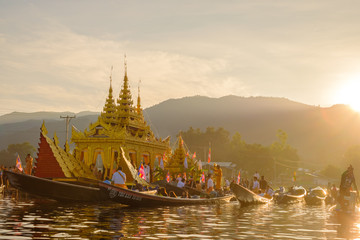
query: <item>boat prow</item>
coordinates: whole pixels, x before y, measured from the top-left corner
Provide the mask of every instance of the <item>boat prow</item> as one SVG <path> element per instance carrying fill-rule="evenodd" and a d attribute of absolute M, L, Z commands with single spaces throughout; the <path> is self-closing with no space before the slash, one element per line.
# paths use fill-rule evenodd
<path fill-rule="evenodd" d="M 55 200 L 63 202 L 97 202 L 106 200 L 106 197 L 102 194 L 98 185 L 88 184 L 81 182 L 77 181 L 77 179 L 67 179 L 67 182 L 63 181 L 57 181 L 49 179 L 36 177 L 34 176 L 8 171 L 3 171 L 9 181 L 10 185 L 15 188 L 25 192 L 31 194 Z"/>
<path fill-rule="evenodd" d="M 244 187 L 240 185 L 235 183 L 231 183 L 230 187 L 235 196 L 241 205 L 242 206 L 247 206 L 253 204 L 263 204 L 268 203 L 273 200 L 272 199 L 266 198 L 259 195 Z"/>

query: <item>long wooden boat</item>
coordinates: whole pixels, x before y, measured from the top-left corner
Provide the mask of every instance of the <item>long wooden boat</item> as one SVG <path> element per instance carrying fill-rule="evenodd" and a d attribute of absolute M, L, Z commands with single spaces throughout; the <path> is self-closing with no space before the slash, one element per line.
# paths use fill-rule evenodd
<path fill-rule="evenodd" d="M 289 192 L 277 194 L 275 198 L 276 202 L 282 204 L 284 204 L 296 202 L 303 201 L 307 191 L 306 190 L 306 189 L 301 186 L 298 187 L 296 186 L 289 190 Z"/>
<path fill-rule="evenodd" d="M 7 171 L 4 172 L 11 186 L 25 192 L 39 196 L 59 201 L 66 202 L 97 202 L 107 200 L 107 197 L 101 192 L 99 187 L 90 183 L 86 183 L 83 181 L 79 181 L 76 179 L 64 179 L 61 181 L 56 181 L 51 179 L 41 178 L 29 175 Z"/>
<path fill-rule="evenodd" d="M 244 187 L 240 185 L 235 183 L 231 183 L 230 186 L 230 188 L 235 195 L 236 199 L 238 200 L 242 207 L 254 204 L 262 204 L 270 202 L 273 199 L 266 198 L 259 195 Z"/>
<path fill-rule="evenodd" d="M 100 189 L 107 195 L 110 200 L 126 205 L 136 207 L 145 207 L 168 206 L 191 205 L 218 204 L 224 202 L 229 202 L 233 195 L 211 198 L 191 198 L 169 197 L 165 196 L 153 195 L 146 194 L 142 192 L 136 192 L 132 190 L 123 188 L 108 184 L 104 183 L 99 183 Z"/>
<path fill-rule="evenodd" d="M 322 188 L 318 186 L 318 187 L 311 189 L 305 197 L 305 202 L 310 205 L 318 205 L 324 203 L 327 196 L 327 195 L 326 191 Z"/>

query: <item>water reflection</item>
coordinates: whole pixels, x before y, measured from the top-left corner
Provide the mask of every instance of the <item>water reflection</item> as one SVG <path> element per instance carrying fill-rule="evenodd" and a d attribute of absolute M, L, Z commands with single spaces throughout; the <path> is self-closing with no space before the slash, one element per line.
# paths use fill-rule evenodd
<path fill-rule="evenodd" d="M 329 206 L 324 205 L 318 206 L 308 206 L 303 203 L 299 203 L 288 205 L 269 204 L 240 208 L 237 202 L 232 202 L 227 204 L 208 206 L 161 207 L 150 209 L 143 208 L 139 209 L 122 207 L 116 204 L 97 205 L 89 204 L 65 204 L 22 196 L 11 195 L 0 198 L 0 239 L 43 239 L 58 238 L 87 239 L 168 239 L 176 238 L 199 239 L 330 239 L 339 238 L 352 239 L 360 237 L 360 220 L 357 215 L 353 216 L 335 214 L 329 211 Z"/>

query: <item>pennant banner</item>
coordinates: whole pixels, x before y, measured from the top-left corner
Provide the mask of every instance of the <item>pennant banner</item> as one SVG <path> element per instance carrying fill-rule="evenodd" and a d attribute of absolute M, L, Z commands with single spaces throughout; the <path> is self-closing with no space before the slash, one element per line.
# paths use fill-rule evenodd
<path fill-rule="evenodd" d="M 200 181 L 203 183 L 205 183 L 205 176 L 204 171 L 201 176 Z"/>
<path fill-rule="evenodd" d="M 23 170 L 21 162 L 19 155 L 18 154 L 16 161 L 16 166 L 22 173 Z"/>
<path fill-rule="evenodd" d="M 167 174 L 166 179 L 169 184 L 170 181 L 170 175 L 168 171 Z"/>
<path fill-rule="evenodd" d="M 208 159 L 208 163 L 210 163 L 211 159 L 211 148 L 209 147 Z"/>
<path fill-rule="evenodd" d="M 146 178 L 144 167 L 142 163 L 141 164 L 139 168 L 138 173 L 139 177 L 145 180 Z"/>

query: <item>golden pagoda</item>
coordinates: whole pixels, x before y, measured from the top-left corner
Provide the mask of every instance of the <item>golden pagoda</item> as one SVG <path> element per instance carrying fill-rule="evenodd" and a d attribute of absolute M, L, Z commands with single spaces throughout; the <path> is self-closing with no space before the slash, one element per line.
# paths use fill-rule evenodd
<path fill-rule="evenodd" d="M 75 157 L 80 161 L 85 163 L 89 167 L 96 164 L 100 161 L 104 169 L 103 178 L 107 176 L 111 178 L 113 172 L 118 166 L 122 166 L 124 172 L 128 175 L 127 182 L 133 181 L 131 172 L 122 159 L 122 148 L 125 156 L 131 163 L 136 170 L 142 162 L 150 166 L 151 171 L 153 171 L 156 160 L 158 165 L 163 154 L 170 151 L 170 139 L 168 136 L 166 139 L 156 138 L 150 128 L 144 120 L 143 113 L 140 103 L 140 89 L 136 108 L 134 108 L 127 73 L 127 66 L 125 61 L 125 73 L 122 87 L 116 105 L 113 97 L 112 78 L 110 75 L 110 84 L 109 93 L 104 106 L 103 110 L 95 123 L 90 124 L 90 126 L 82 132 L 73 127 L 71 140 L 76 146 L 74 152 Z"/>
<path fill-rule="evenodd" d="M 169 160 L 167 161 L 165 165 L 165 169 L 171 173 L 169 174 L 174 174 L 181 173 L 185 171 L 187 171 L 184 166 L 185 157 L 188 165 L 188 168 L 186 169 L 190 169 L 193 165 L 194 167 L 194 159 L 192 159 L 189 155 L 189 151 L 185 148 L 184 143 L 184 142 L 181 136 L 178 137 L 177 145 L 178 145 L 171 155 Z"/>

